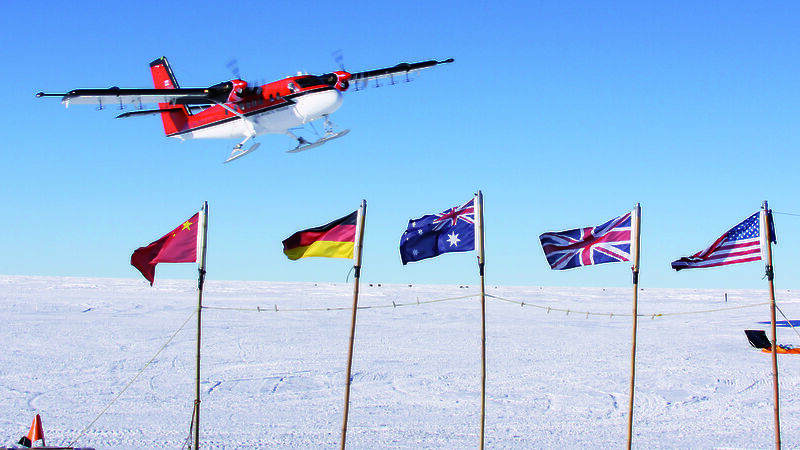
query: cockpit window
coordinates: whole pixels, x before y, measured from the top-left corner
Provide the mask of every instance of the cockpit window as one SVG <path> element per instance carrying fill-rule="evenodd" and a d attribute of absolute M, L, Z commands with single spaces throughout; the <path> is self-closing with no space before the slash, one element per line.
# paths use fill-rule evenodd
<path fill-rule="evenodd" d="M 325 84 L 327 85 L 334 86 L 336 85 L 338 81 L 338 76 L 333 73 L 329 73 L 324 75 L 320 76 L 321 81 Z"/>
<path fill-rule="evenodd" d="M 308 76 L 302 77 L 295 80 L 295 81 L 300 88 L 305 88 L 314 86 L 323 85 L 323 81 L 317 76 L 310 75 Z"/>

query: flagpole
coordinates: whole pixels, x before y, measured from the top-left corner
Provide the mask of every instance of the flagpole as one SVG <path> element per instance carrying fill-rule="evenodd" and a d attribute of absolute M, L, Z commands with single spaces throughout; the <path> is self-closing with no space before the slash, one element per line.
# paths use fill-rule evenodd
<path fill-rule="evenodd" d="M 196 370 L 195 385 L 196 397 L 194 403 L 194 450 L 199 450 L 200 408 L 200 363 L 201 341 L 201 318 L 202 308 L 203 288 L 206 271 L 206 246 L 208 219 L 208 203 L 204 202 L 200 219 L 200 225 L 199 232 L 202 233 L 198 242 L 198 290 L 197 325 L 196 348 Z"/>
<path fill-rule="evenodd" d="M 767 200 L 762 203 L 762 210 L 760 216 L 761 227 L 763 231 L 762 235 L 765 240 L 765 246 L 766 274 L 769 283 L 771 327 L 772 335 L 772 368 L 774 407 L 775 445 L 776 450 L 781 448 L 780 424 L 779 411 L 779 387 L 777 357 L 776 307 L 774 287 L 774 273 L 772 261 L 772 252 L 771 243 L 773 238 L 770 234 L 770 228 L 767 216 L 769 210 Z"/>
<path fill-rule="evenodd" d="M 635 362 L 638 319 L 638 288 L 639 268 L 640 250 L 641 218 L 641 208 L 638 202 L 635 207 L 632 219 L 632 238 L 634 243 L 632 272 L 633 276 L 632 342 L 631 351 L 630 382 L 629 408 L 628 415 L 627 442 L 627 448 L 631 450 L 632 440 L 634 398 L 635 374 Z"/>
<path fill-rule="evenodd" d="M 475 203 L 477 232 L 476 234 L 478 255 L 478 261 L 481 289 L 481 318 L 482 322 L 481 343 L 481 400 L 480 423 L 480 443 L 479 448 L 483 450 L 485 439 L 485 410 L 486 376 L 486 322 L 485 318 L 486 314 L 485 299 L 485 274 L 484 270 L 485 266 L 484 237 L 483 208 L 483 197 L 480 189 L 476 195 Z"/>
<path fill-rule="evenodd" d="M 356 235 L 354 253 L 354 289 L 352 315 L 350 332 L 347 367 L 346 372 L 346 382 L 341 442 L 340 449 L 343 450 L 346 448 L 346 439 L 349 409 L 349 403 L 351 380 L 352 358 L 353 353 L 356 319 L 359 291 L 360 277 L 366 209 L 366 200 L 362 200 L 357 216 Z"/>

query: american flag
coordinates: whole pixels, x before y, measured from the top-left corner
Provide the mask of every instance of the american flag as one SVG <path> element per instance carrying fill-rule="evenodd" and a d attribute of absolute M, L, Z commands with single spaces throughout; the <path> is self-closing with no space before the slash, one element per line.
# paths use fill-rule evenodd
<path fill-rule="evenodd" d="M 580 228 L 557 232 L 549 232 L 541 235 L 540 239 L 546 258 L 552 270 L 561 270 L 590 265 L 614 262 L 631 261 L 632 211 L 622 216 L 610 220 L 600 226 Z"/>
<path fill-rule="evenodd" d="M 757 212 L 735 226 L 720 237 L 708 248 L 688 257 L 683 257 L 671 263 L 672 268 L 677 271 L 688 268 L 696 268 L 711 267 L 762 260 L 761 230 L 759 213 Z M 774 231 L 770 233 L 774 242 Z M 773 230 L 770 219 L 770 229 Z M 772 218 L 770 213 L 767 218 Z"/>

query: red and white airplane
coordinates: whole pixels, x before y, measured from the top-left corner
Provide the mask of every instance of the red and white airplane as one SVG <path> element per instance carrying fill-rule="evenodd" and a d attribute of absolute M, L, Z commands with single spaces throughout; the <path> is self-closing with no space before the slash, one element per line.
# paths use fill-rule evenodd
<path fill-rule="evenodd" d="M 63 104 L 97 104 L 101 110 L 106 107 L 131 108 L 135 109 L 121 114 L 117 118 L 154 114 L 161 115 L 166 136 L 182 139 L 227 138 L 244 138 L 234 148 L 226 162 L 232 161 L 256 149 L 260 144 L 256 143 L 244 150 L 243 144 L 261 134 L 273 133 L 289 135 L 297 141 L 297 146 L 288 152 L 297 152 L 321 145 L 327 141 L 346 135 L 350 130 L 334 131 L 329 116 L 342 105 L 342 93 L 352 86 L 358 89 L 365 86 L 372 80 L 390 77 L 392 85 L 397 80 L 408 79 L 410 73 L 441 64 L 454 62 L 453 58 L 441 61 L 433 60 L 414 63 L 401 63 L 391 67 L 353 73 L 341 70 L 321 75 L 300 74 L 259 86 L 251 86 L 239 78 L 204 88 L 180 88 L 166 57 L 162 57 L 150 63 L 155 88 L 129 88 L 77 89 L 64 93 L 38 93 L 36 97 L 60 97 Z M 324 119 L 324 133 L 313 142 L 297 136 L 291 130 L 319 119 Z M 144 109 L 144 104 L 158 104 L 158 109 Z"/>

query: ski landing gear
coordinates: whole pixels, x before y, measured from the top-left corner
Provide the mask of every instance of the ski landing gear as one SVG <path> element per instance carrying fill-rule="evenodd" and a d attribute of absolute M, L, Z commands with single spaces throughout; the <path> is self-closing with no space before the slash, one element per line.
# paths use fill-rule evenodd
<path fill-rule="evenodd" d="M 228 163 L 256 150 L 260 145 L 260 143 L 255 143 L 245 150 L 243 150 L 243 145 L 249 140 L 256 136 L 252 135 L 247 137 L 240 143 L 235 146 L 232 151 L 228 158 L 223 163 Z"/>
<path fill-rule="evenodd" d="M 228 163 L 256 150 L 260 145 L 260 143 L 255 143 L 245 150 L 242 149 L 244 144 L 249 140 L 257 136 L 254 123 L 249 119 L 238 111 L 223 103 L 219 103 L 222 107 L 240 118 L 243 122 L 249 133 L 240 144 L 235 145 L 230 155 L 223 163 Z"/>
<path fill-rule="evenodd" d="M 302 137 L 298 137 L 289 131 L 286 133 L 297 140 L 298 144 L 295 148 L 287 151 L 287 153 L 295 153 L 317 147 L 331 140 L 344 136 L 350 132 L 349 128 L 338 132 L 333 132 L 333 124 L 329 119 L 327 115 L 325 115 L 324 128 L 326 132 L 315 141 L 311 142 Z"/>

